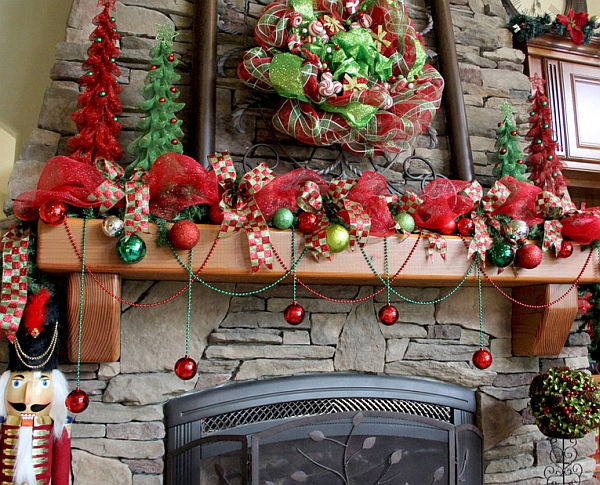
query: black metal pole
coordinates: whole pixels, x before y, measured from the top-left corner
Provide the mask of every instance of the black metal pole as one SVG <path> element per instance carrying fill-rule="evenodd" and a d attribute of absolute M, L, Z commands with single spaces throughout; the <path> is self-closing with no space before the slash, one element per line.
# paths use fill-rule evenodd
<path fill-rule="evenodd" d="M 431 0 L 433 19 L 439 57 L 440 70 L 445 82 L 445 86 L 443 98 L 446 114 L 451 155 L 451 165 L 454 176 L 461 180 L 473 180 L 475 176 L 466 112 L 462 90 L 451 15 L 448 0 Z"/>
<path fill-rule="evenodd" d="M 217 0 L 196 0 L 193 26 L 194 30 L 194 36 L 192 56 L 191 97 L 189 121 L 189 154 L 204 166 L 208 167 L 207 157 L 215 151 L 216 94 L 217 20 Z"/>

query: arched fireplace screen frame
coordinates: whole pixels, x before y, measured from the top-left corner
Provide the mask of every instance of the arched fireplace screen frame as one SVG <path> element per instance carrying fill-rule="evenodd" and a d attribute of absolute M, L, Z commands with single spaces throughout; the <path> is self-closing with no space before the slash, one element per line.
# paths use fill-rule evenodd
<path fill-rule="evenodd" d="M 438 425 L 440 429 L 450 429 L 448 462 L 451 468 L 447 474 L 451 479 L 450 484 L 467 483 L 474 485 L 483 479 L 482 435 L 475 426 L 476 404 L 474 391 L 451 384 L 400 376 L 331 373 L 292 376 L 234 383 L 219 387 L 190 393 L 171 400 L 165 407 L 167 457 L 165 483 L 169 485 L 199 484 L 201 452 L 209 443 L 213 446 L 237 447 L 241 456 L 248 456 L 247 465 L 242 464 L 242 483 L 252 483 L 252 447 L 253 437 L 279 426 L 313 416 L 346 416 L 360 413 L 375 415 L 379 413 L 405 420 Z"/>

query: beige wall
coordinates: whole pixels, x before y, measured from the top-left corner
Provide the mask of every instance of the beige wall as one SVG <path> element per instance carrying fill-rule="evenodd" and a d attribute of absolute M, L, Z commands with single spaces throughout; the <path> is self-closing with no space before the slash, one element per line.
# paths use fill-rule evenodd
<path fill-rule="evenodd" d="M 17 153 L 28 138 L 30 131 L 36 127 L 45 89 L 50 84 L 49 73 L 54 59 L 55 45 L 64 40 L 66 24 L 72 0 L 0 0 L 0 170 L 0 197 L 4 200 L 6 196 L 8 179 Z"/>

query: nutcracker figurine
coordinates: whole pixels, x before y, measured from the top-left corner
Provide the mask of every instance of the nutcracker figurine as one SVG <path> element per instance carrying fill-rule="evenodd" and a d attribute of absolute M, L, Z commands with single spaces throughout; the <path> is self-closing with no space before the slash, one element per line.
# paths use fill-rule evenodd
<path fill-rule="evenodd" d="M 70 473 L 70 426 L 65 401 L 68 391 L 66 379 L 57 368 L 58 355 L 58 309 L 56 303 L 52 301 L 48 290 L 42 288 L 39 293 L 30 295 L 14 342 L 9 343 L 9 368 L 0 378 L 0 417 L 1 425 L 0 440 L 0 485 L 68 485 Z"/>

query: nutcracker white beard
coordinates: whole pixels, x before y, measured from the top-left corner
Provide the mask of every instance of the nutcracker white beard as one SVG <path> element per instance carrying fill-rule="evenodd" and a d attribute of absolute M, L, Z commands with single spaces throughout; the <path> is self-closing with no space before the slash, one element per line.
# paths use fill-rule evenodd
<path fill-rule="evenodd" d="M 32 456 L 33 450 L 32 442 L 33 434 L 33 426 L 20 426 L 19 431 L 18 445 L 14 473 L 14 482 L 17 484 L 37 485 L 37 481 L 34 469 Z"/>

